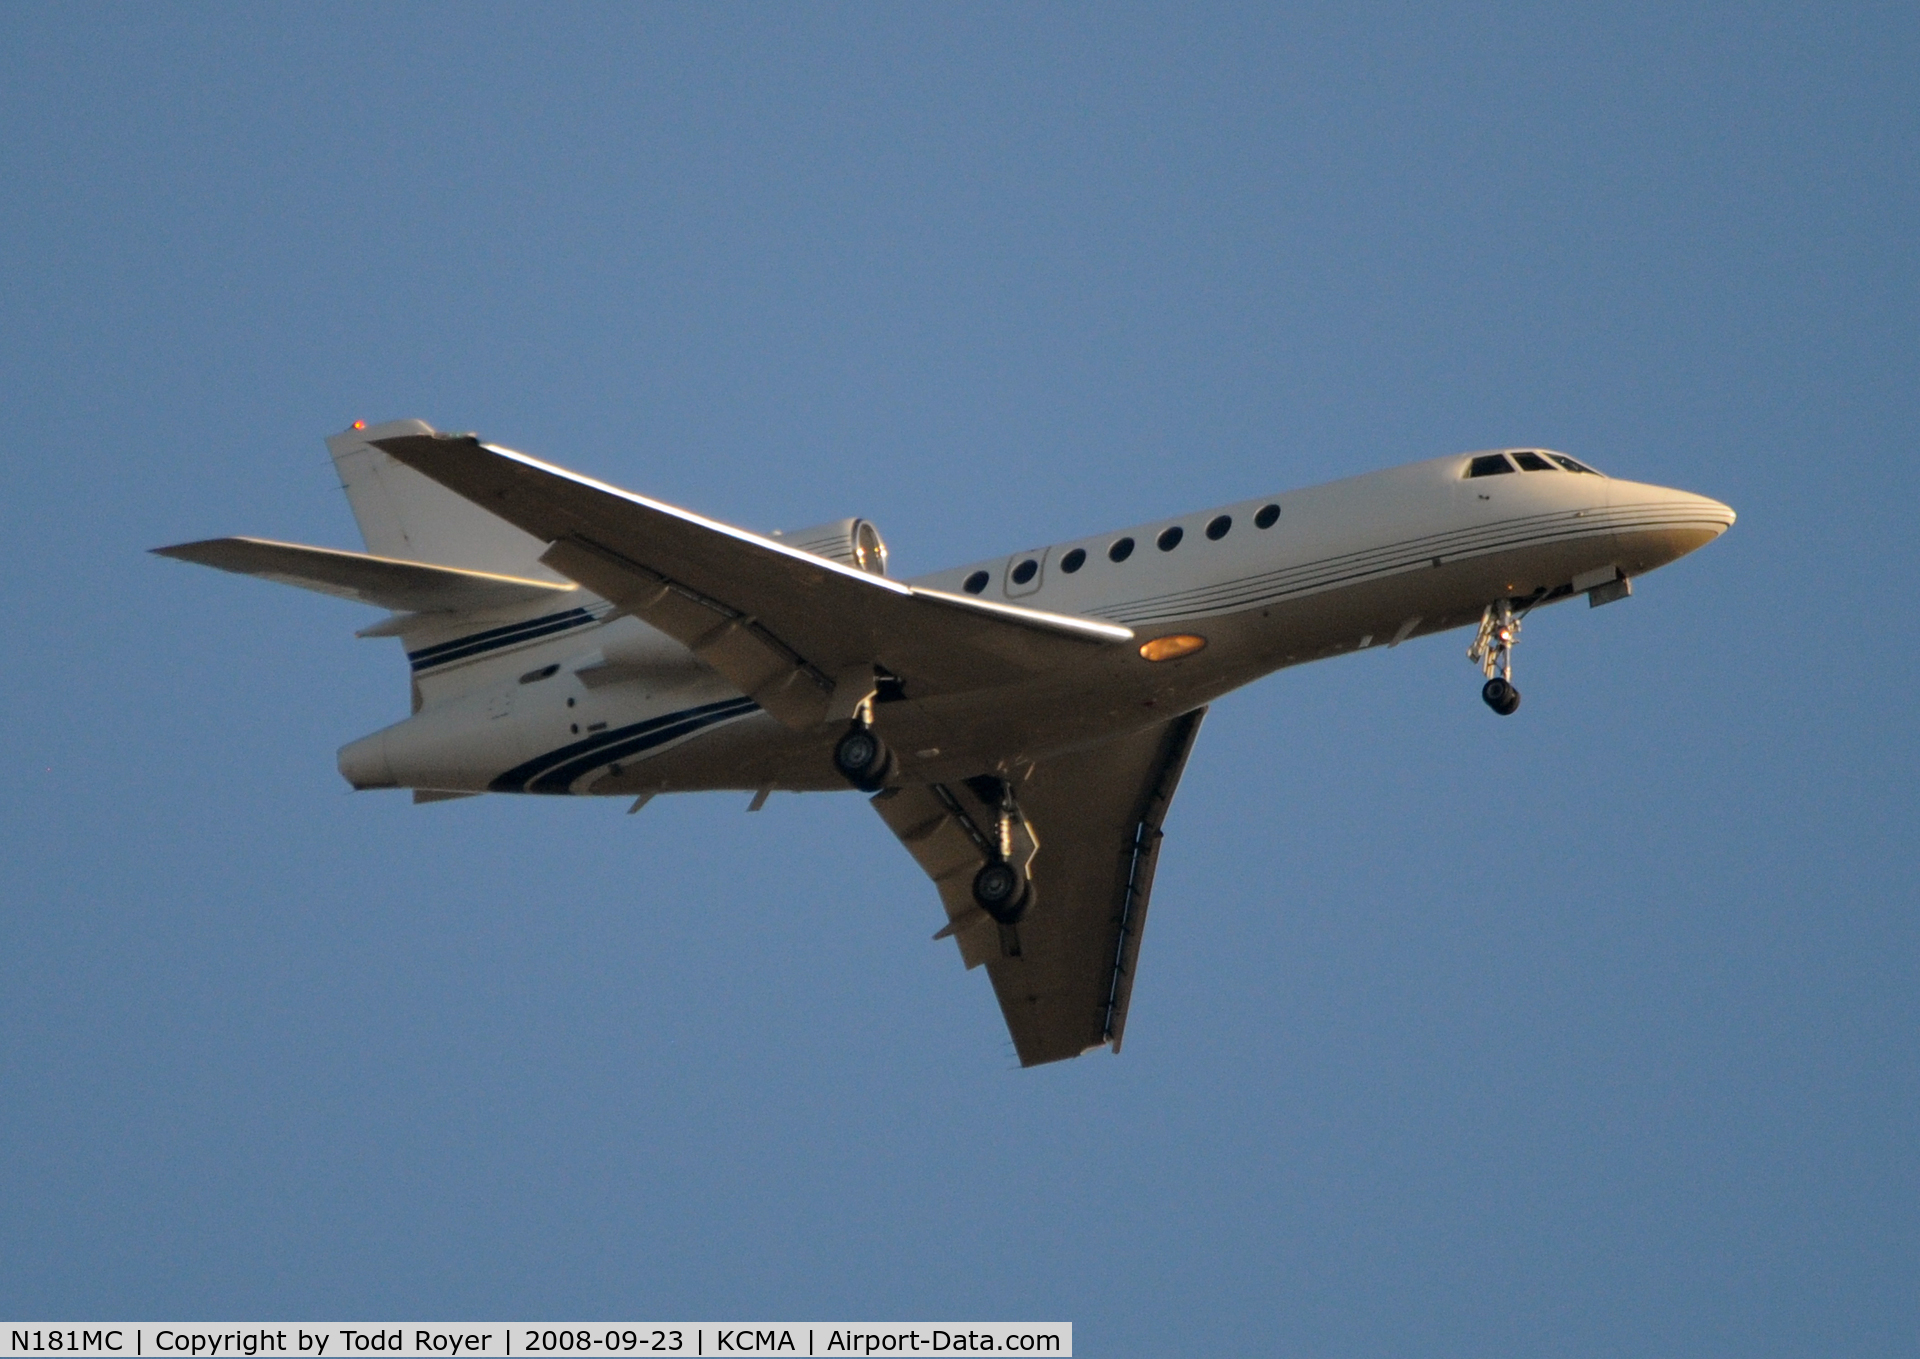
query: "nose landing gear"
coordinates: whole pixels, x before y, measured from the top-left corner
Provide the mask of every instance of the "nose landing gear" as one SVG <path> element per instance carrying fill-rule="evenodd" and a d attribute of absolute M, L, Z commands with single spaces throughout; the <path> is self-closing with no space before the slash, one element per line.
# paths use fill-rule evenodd
<path fill-rule="evenodd" d="M 1481 666 L 1487 679 L 1482 689 L 1482 699 L 1496 713 L 1506 717 L 1516 711 L 1521 701 L 1520 691 L 1512 684 L 1512 654 L 1521 629 L 1520 617 L 1515 614 L 1510 601 L 1504 599 L 1485 608 L 1474 643 L 1467 652 L 1469 660 Z"/>

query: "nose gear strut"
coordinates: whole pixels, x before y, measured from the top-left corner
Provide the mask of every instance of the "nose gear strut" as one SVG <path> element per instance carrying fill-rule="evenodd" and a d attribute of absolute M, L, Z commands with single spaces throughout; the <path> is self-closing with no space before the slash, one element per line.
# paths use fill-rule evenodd
<path fill-rule="evenodd" d="M 1520 615 L 1516 615 L 1509 600 L 1502 599 L 1484 610 L 1476 637 L 1467 654 L 1469 660 L 1481 666 L 1487 679 L 1482 689 L 1482 698 L 1492 710 L 1503 716 L 1511 715 L 1520 705 L 1521 693 L 1512 683 L 1512 654 L 1521 630 Z"/>

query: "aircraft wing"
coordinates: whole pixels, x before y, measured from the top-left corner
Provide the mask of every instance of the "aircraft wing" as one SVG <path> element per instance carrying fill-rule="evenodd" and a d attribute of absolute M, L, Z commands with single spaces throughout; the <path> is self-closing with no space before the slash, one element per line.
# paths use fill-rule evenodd
<path fill-rule="evenodd" d="M 876 664 L 902 678 L 913 697 L 993 687 L 1132 639 L 1132 631 L 1115 625 L 914 587 L 875 576 L 462 435 L 428 434 L 376 440 L 376 447 L 550 545 L 542 562 L 677 639 L 786 725 L 802 728 L 851 713 L 872 689 Z"/>
<path fill-rule="evenodd" d="M 398 612 L 461 611 L 516 604 L 573 589 L 572 585 L 467 570 L 338 550 L 245 537 L 229 537 L 152 549 L 156 554 L 372 604 Z"/>
<path fill-rule="evenodd" d="M 968 967 L 985 964 L 1023 1067 L 1073 1057 L 1104 1043 L 1120 1049 L 1165 816 L 1206 709 L 1202 708 L 1158 726 L 1037 763 L 1015 792 L 1036 849 L 1027 869 L 1036 895 L 1027 915 L 1017 926 L 999 926 L 973 902 L 972 877 L 984 861 L 983 834 L 990 838 L 997 781 L 904 788 L 875 796 L 873 806 L 938 886 L 950 923 L 936 938 L 954 936 Z"/>

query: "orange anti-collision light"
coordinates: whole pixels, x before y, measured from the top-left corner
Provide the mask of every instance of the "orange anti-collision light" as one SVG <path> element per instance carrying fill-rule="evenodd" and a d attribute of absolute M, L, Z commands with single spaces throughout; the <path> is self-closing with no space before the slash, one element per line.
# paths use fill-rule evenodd
<path fill-rule="evenodd" d="M 1139 648 L 1140 655 L 1149 662 L 1157 662 L 1175 659 L 1196 653 L 1207 645 L 1206 638 L 1189 634 L 1176 634 L 1150 640 Z"/>
<path fill-rule="evenodd" d="M 356 430 L 363 430 L 366 428 L 366 424 L 364 420 L 355 420 L 353 424 L 352 428 Z"/>

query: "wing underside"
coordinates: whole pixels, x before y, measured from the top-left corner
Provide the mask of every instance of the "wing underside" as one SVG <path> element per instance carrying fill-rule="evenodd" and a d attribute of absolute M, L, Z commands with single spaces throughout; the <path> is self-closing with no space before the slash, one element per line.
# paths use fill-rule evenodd
<path fill-rule="evenodd" d="M 1073 1057 L 1105 1043 L 1120 1050 L 1161 837 L 1161 827 L 1205 711 L 1201 709 L 1146 730 L 1037 762 L 1015 788 L 1019 808 L 1036 845 L 1028 868 L 1036 895 L 1028 916 L 1016 926 L 999 926 L 972 901 L 970 882 L 988 853 L 983 834 L 993 808 L 967 784 L 907 788 L 877 796 L 873 806 L 937 885 L 950 922 L 940 935 L 954 937 L 969 968 L 985 964 L 1022 1066 Z"/>

